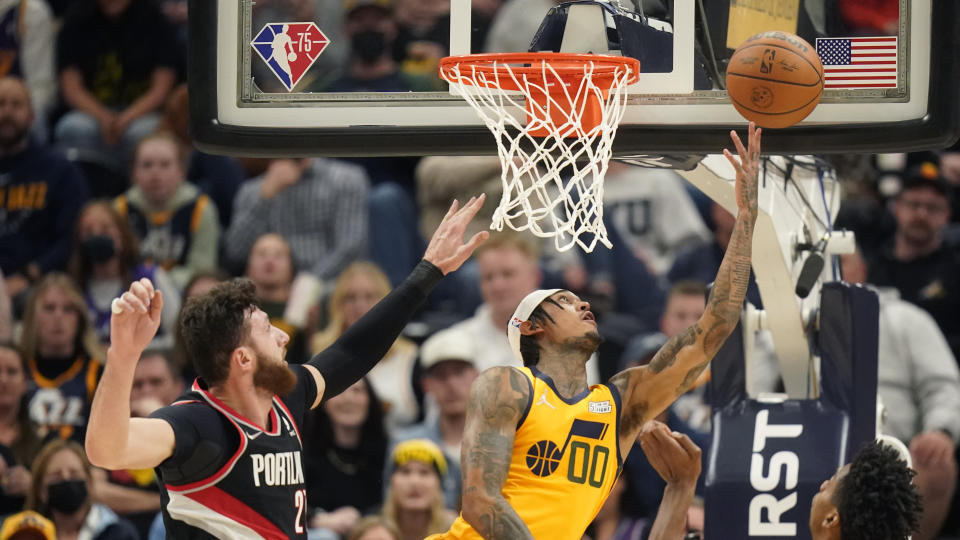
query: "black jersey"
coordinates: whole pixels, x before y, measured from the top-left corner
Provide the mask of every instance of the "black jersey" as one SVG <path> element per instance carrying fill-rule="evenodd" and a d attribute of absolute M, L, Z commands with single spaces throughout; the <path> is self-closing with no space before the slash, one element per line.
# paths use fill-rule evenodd
<path fill-rule="evenodd" d="M 314 378 L 302 366 L 290 366 L 298 375 L 298 385 L 285 399 L 274 396 L 267 426 L 258 426 L 227 406 L 195 382 L 192 388 L 172 405 L 159 410 L 152 415 L 168 422 L 174 429 L 176 442 L 173 454 L 156 468 L 161 485 L 162 512 L 168 538 L 186 539 L 203 538 L 268 539 L 306 538 L 307 499 L 299 428 L 306 410 L 317 396 Z"/>

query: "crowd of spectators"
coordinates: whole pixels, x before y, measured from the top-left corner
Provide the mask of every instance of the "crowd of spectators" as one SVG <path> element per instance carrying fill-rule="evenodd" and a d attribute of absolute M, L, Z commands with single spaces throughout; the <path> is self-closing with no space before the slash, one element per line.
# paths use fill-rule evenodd
<path fill-rule="evenodd" d="M 108 539 L 161 538 L 160 498 L 153 470 L 103 471 L 88 464 L 82 446 L 89 408 L 109 343 L 109 304 L 133 280 L 147 276 L 164 295 L 161 330 L 137 367 L 130 411 L 141 417 L 175 400 L 196 375 L 179 342 L 177 327 L 181 303 L 234 276 L 250 279 L 271 322 L 290 335 L 286 359 L 298 364 L 329 345 L 405 276 L 452 199 L 489 194 L 476 222 L 482 227 L 498 201 L 500 162 L 492 156 L 361 159 L 249 159 L 208 155 L 196 149 L 188 136 L 185 0 L 81 0 L 71 3 L 25 0 L 0 3 L 0 25 L 22 21 L 12 45 L 14 60 L 0 78 L 0 517 L 9 516 L 4 532 L 25 523 L 69 537 Z M 459 271 L 442 282 L 423 310 L 370 375 L 308 415 L 303 438 L 312 538 L 412 539 L 447 529 L 460 503 L 460 449 L 470 384 L 482 369 L 518 364 L 507 343 L 505 325 L 520 299 L 535 288 L 564 287 L 590 299 L 606 341 L 587 367 L 591 383 L 649 360 L 658 347 L 703 313 L 705 295 L 729 240 L 732 217 L 716 204 L 703 204 L 676 173 L 612 163 L 605 198 L 613 251 L 557 253 L 528 234 L 495 233 Z M 862 250 L 843 260 L 844 279 L 873 287 L 881 297 L 880 395 L 890 411 L 884 430 L 909 445 L 927 510 L 920 539 L 960 527 L 953 499 L 957 481 L 956 444 L 960 436 L 960 198 L 960 147 L 941 152 L 836 160 L 847 190 L 837 225 L 856 231 Z M 319 72 L 332 74 L 304 83 L 313 91 L 404 91 L 437 89 L 433 66 L 447 48 L 449 4 L 442 0 L 258 1 L 259 18 L 272 10 L 301 10 L 303 19 L 325 14 L 343 21 Z M 654 517 L 664 485 L 638 449 L 625 462 L 625 474 L 589 532 L 595 540 L 633 537 Z M 504 16 L 526 5 L 520 0 L 474 2 L 474 44 L 495 50 L 523 37 L 527 17 Z M 706 452 L 710 426 L 701 383 L 661 417 L 671 429 L 688 433 Z M 845 2 L 850 20 L 861 17 L 863 2 Z M 775 372 L 760 385 L 770 392 L 781 388 Z M 702 522 L 702 505 L 694 505 L 689 521 Z M 755 283 L 747 299 L 760 305 Z M 871 22 L 881 29 L 892 25 L 889 19 Z"/>

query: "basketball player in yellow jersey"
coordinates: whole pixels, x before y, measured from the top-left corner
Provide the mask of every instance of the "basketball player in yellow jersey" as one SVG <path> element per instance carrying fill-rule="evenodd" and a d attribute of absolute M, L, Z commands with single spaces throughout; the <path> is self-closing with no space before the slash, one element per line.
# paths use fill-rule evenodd
<path fill-rule="evenodd" d="M 566 290 L 535 291 L 522 300 L 508 326 L 508 337 L 515 354 L 523 360 L 524 368 L 500 367 L 485 370 L 471 386 L 461 457 L 464 483 L 462 513 L 448 532 L 431 539 L 502 539 L 579 540 L 607 496 L 620 471 L 622 461 L 646 421 L 654 418 L 692 385 L 738 323 L 749 278 L 752 237 L 757 211 L 760 130 L 750 123 L 748 148 L 731 132 L 740 160 L 723 151 L 736 170 L 735 196 L 739 212 L 704 315 L 695 324 L 666 343 L 648 365 L 622 371 L 605 384 L 587 387 L 585 363 L 602 341 L 588 303 Z"/>

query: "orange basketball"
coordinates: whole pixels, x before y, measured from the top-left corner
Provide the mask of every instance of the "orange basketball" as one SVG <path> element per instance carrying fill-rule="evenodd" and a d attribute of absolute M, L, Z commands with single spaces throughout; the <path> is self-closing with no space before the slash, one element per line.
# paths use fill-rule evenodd
<path fill-rule="evenodd" d="M 771 31 L 758 34 L 750 38 L 736 49 L 727 67 L 726 80 L 727 91 L 732 103 L 741 115 L 760 126 L 768 128 L 784 128 L 796 124 L 805 118 L 819 102 L 823 91 L 823 67 L 815 48 L 798 36 L 787 32 Z"/>

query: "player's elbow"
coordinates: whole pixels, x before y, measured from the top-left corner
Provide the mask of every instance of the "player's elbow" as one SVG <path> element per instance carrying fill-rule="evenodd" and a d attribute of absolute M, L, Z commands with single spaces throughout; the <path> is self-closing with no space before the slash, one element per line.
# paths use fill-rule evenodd
<path fill-rule="evenodd" d="M 88 434 L 84 444 L 87 458 L 91 464 L 97 467 L 110 470 L 115 470 L 121 468 L 118 464 L 119 460 L 119 456 L 112 452 L 108 445 L 101 444 L 93 437 Z"/>
<path fill-rule="evenodd" d="M 492 498 L 478 489 L 474 488 L 465 490 L 462 498 L 462 504 L 461 513 L 464 520 L 469 524 L 475 528 L 480 523 L 482 515 L 489 514 L 489 509 L 494 503 Z"/>

